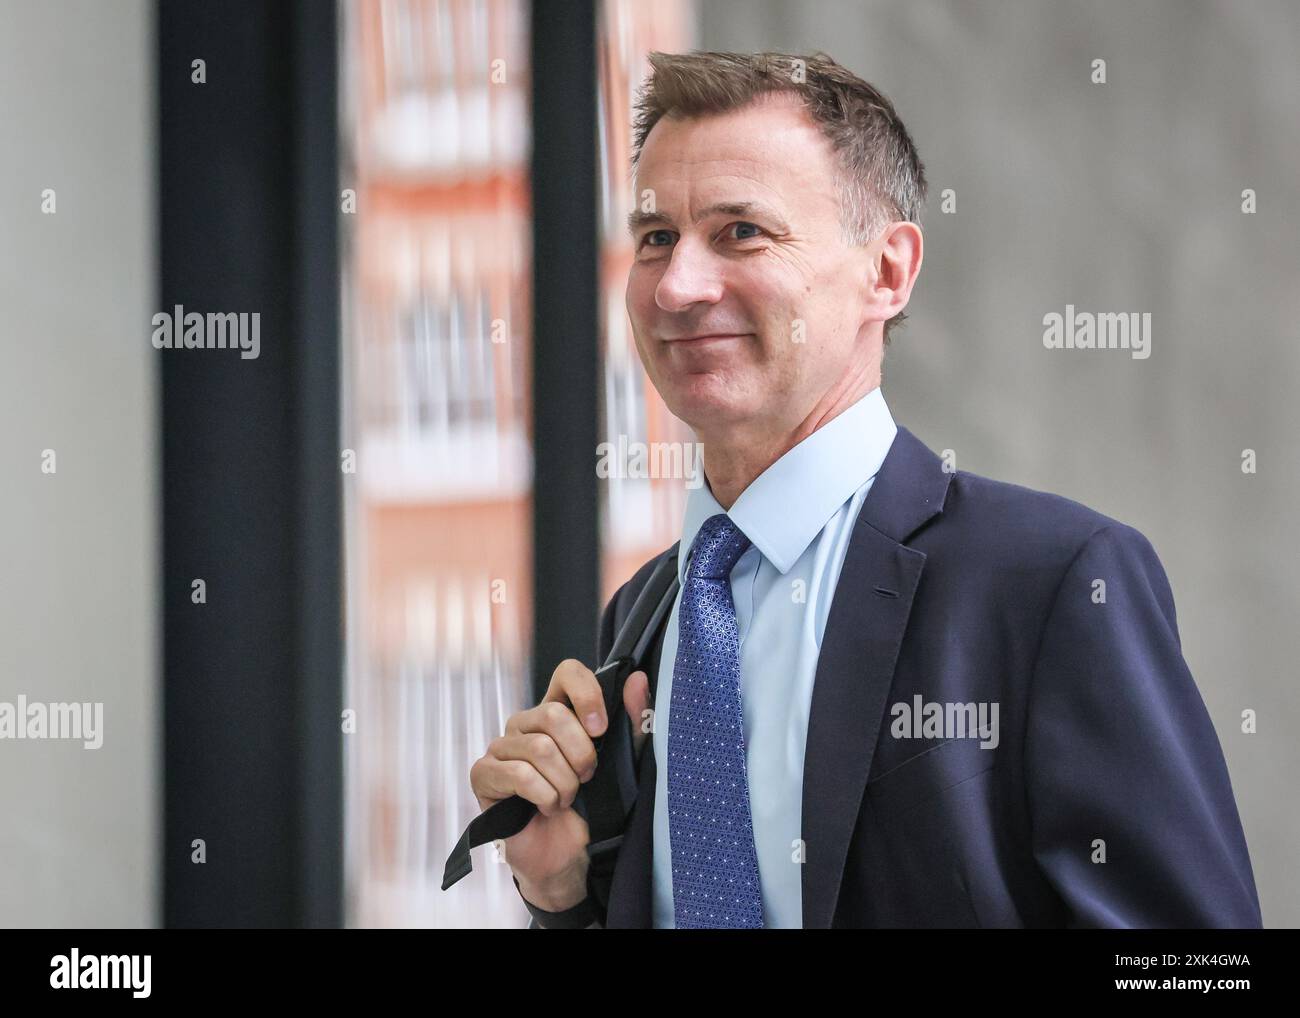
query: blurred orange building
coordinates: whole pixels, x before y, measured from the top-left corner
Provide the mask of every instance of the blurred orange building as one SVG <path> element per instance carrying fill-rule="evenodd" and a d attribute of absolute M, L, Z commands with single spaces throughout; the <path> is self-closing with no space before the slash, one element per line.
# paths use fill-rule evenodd
<path fill-rule="evenodd" d="M 475 875 L 444 895 L 439 889 L 444 858 L 478 808 L 468 785 L 468 769 L 511 714 L 529 701 L 532 519 L 528 4 L 515 0 L 367 0 L 343 6 L 343 185 L 355 193 L 355 212 L 344 217 L 344 444 L 357 454 L 345 508 L 348 620 L 348 702 L 358 721 L 348 743 L 346 794 L 348 924 L 354 926 L 523 926 L 528 921 L 505 866 L 477 858 Z M 629 183 L 631 103 L 650 49 L 688 49 L 688 3 L 612 0 L 601 7 L 599 26 L 603 355 L 602 431 L 608 441 L 690 441 L 690 432 L 665 409 L 643 372 L 628 325 L 622 296 L 632 252 L 622 224 L 633 200 Z M 610 479 L 602 487 L 603 590 L 606 599 L 646 560 L 675 540 L 685 496 L 682 479 Z"/>

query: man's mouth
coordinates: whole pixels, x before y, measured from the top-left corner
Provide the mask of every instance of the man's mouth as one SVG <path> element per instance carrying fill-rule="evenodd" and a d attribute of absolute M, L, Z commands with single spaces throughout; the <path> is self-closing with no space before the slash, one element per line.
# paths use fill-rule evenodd
<path fill-rule="evenodd" d="M 690 347 L 704 345 L 732 340 L 747 338 L 754 334 L 715 334 L 703 334 L 666 340 L 671 344 L 678 344 Z"/>

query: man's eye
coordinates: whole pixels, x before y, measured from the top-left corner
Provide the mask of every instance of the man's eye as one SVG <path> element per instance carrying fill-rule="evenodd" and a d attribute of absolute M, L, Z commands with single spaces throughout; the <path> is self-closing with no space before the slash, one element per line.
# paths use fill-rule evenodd
<path fill-rule="evenodd" d="M 743 222 L 733 223 L 731 228 L 737 228 L 742 229 L 751 228 L 758 233 L 748 236 L 742 235 L 734 238 L 738 240 L 750 239 L 763 231 L 756 224 Z"/>
<path fill-rule="evenodd" d="M 666 246 L 663 244 L 652 243 L 652 238 L 657 237 L 667 237 L 671 236 L 671 231 L 665 230 L 656 230 L 649 233 L 644 237 L 642 243 L 651 246 Z"/>

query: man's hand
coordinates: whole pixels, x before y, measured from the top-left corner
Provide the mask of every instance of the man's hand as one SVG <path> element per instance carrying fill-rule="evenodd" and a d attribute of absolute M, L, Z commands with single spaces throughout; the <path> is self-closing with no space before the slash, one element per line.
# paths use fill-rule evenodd
<path fill-rule="evenodd" d="M 505 841 L 505 855 L 525 900 L 545 911 L 566 911 L 586 898 L 588 825 L 572 806 L 580 786 L 594 775 L 597 762 L 593 738 L 605 732 L 608 724 L 599 683 L 592 671 L 575 659 L 566 659 L 556 669 L 541 704 L 510 716 L 504 735 L 494 740 L 470 771 L 470 783 L 481 809 L 516 794 L 538 806 L 538 813 L 521 832 Z M 634 748 L 638 753 L 648 735 L 642 732 L 642 713 L 649 705 L 648 678 L 641 670 L 628 677 L 623 700 L 632 722 Z"/>

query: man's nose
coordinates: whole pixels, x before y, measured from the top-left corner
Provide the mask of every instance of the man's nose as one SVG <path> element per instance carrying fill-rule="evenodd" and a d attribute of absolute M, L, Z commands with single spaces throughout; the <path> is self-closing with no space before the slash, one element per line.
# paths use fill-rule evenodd
<path fill-rule="evenodd" d="M 680 311 L 695 303 L 716 303 L 722 296 L 722 278 L 717 259 L 707 246 L 679 240 L 671 255 L 669 263 L 656 288 L 655 297 L 657 305 L 664 311 Z"/>

